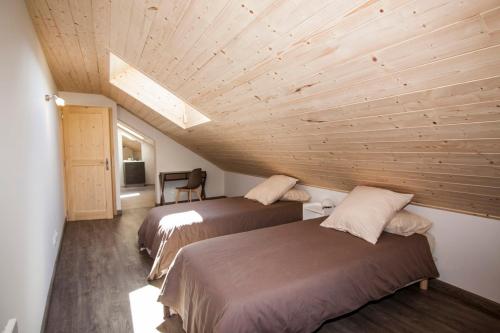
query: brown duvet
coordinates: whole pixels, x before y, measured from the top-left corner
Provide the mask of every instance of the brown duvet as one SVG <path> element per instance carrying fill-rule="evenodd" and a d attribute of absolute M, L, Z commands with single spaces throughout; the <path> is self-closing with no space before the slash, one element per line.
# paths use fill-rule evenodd
<path fill-rule="evenodd" d="M 375 246 L 350 234 L 318 226 L 323 219 L 315 219 L 211 239 L 186 246 L 177 255 L 167 275 L 158 301 L 178 312 L 183 320 L 184 329 L 188 332 L 312 332 L 326 320 L 352 311 L 370 301 L 378 299 L 420 279 L 438 276 L 426 238 L 420 235 L 406 237 L 383 233 Z"/>
<path fill-rule="evenodd" d="M 294 202 L 279 202 L 266 206 L 254 201 L 240 197 L 213 200 L 156 207 L 149 212 L 138 232 L 140 249 L 146 249 L 151 257 L 155 259 L 148 279 L 156 279 L 164 275 L 179 249 L 186 245 L 202 240 L 215 237 L 298 221 L 302 219 L 302 203 Z"/>

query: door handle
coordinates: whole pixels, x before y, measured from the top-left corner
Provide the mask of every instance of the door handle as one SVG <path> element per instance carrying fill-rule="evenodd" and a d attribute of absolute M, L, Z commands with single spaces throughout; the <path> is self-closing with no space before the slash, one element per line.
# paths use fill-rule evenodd
<path fill-rule="evenodd" d="M 106 167 L 107 172 L 109 169 L 109 161 L 107 157 L 105 161 Z"/>

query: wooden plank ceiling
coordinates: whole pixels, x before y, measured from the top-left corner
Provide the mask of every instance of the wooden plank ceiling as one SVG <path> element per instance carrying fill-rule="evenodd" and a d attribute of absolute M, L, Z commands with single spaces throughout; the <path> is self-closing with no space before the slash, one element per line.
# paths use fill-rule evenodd
<path fill-rule="evenodd" d="M 176 0 L 28 0 L 27 4 L 59 90 L 104 94 L 169 136 L 226 170 L 265 176 L 277 173 L 286 173 L 300 178 L 303 183 L 349 192 L 356 184 L 368 184 L 416 194 L 414 202 L 424 205 L 500 218 L 500 0 L 352 0 L 239 0 Z M 110 50 L 191 104 L 213 120 L 209 123 L 183 130 L 108 83 L 108 54 Z"/>

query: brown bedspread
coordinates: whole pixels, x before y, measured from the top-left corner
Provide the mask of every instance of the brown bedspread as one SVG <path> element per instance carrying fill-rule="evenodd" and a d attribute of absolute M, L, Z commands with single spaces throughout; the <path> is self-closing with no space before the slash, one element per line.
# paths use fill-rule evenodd
<path fill-rule="evenodd" d="M 350 234 L 318 226 L 322 219 L 315 219 L 211 239 L 184 247 L 177 255 L 165 279 L 159 301 L 177 312 L 183 320 L 184 329 L 189 332 L 310 332 L 316 329 L 326 320 L 352 311 L 372 300 L 376 300 L 420 279 L 438 276 L 426 238 L 420 235 L 405 237 L 383 233 L 375 246 Z"/>
<path fill-rule="evenodd" d="M 155 260 L 148 279 L 159 278 L 165 274 L 179 249 L 188 244 L 209 238 L 252 230 L 302 220 L 302 203 L 294 202 L 279 202 L 266 206 L 254 201 L 240 197 L 213 200 L 156 207 L 149 212 L 138 232 L 139 238 L 139 245 L 141 249 L 146 249 L 151 257 Z"/>

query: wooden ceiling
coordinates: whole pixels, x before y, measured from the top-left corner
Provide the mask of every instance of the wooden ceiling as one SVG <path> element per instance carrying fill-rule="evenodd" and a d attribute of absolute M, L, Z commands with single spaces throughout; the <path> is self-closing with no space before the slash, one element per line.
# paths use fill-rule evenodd
<path fill-rule="evenodd" d="M 416 194 L 415 202 L 423 205 L 500 218 L 500 0 L 494 0 L 368 0 L 239 0 L 176 0 L 28 0 L 27 4 L 59 90 L 104 94 L 163 132 L 226 170 L 265 176 L 276 173 L 287 173 L 300 178 L 303 183 L 349 192 L 356 184 L 368 184 Z M 183 130 L 108 83 L 108 51 L 113 52 L 191 104 L 213 120 L 209 123 Z"/>

